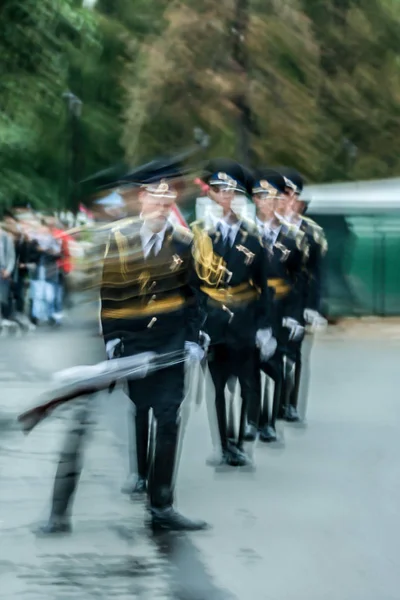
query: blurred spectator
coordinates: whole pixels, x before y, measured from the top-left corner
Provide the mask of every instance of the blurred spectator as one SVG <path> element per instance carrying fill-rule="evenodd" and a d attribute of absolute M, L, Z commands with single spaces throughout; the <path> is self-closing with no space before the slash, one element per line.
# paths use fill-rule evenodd
<path fill-rule="evenodd" d="M 61 241 L 55 239 L 46 225 L 42 225 L 37 229 L 32 250 L 32 257 L 36 265 L 35 269 L 33 270 L 31 282 L 32 306 L 32 315 L 34 323 L 47 322 L 57 325 L 61 323 L 62 316 L 56 310 L 56 294 L 58 289 L 59 277 L 59 271 L 58 262 L 61 257 Z"/>
<path fill-rule="evenodd" d="M 0 232 L 0 294 L 1 316 L 8 320 L 10 316 L 10 306 L 9 302 L 10 290 L 10 286 L 15 265 L 15 254 L 14 241 L 12 235 L 7 231 L 7 227 L 4 222 Z"/>
<path fill-rule="evenodd" d="M 56 283 L 55 308 L 55 313 L 59 319 L 62 319 L 64 303 L 68 301 L 68 276 L 72 269 L 70 249 L 69 245 L 74 239 L 66 233 L 62 228 L 55 217 L 50 217 L 46 219 L 46 224 L 55 240 L 58 240 L 61 244 L 61 252 L 59 260 L 57 261 L 58 271 L 58 282 Z"/>

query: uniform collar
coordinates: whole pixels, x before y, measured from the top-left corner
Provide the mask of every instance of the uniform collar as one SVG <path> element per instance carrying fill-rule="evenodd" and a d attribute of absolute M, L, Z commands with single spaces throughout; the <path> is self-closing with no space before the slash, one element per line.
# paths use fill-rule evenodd
<path fill-rule="evenodd" d="M 140 236 L 142 240 L 142 244 L 144 248 L 145 248 L 155 234 L 158 239 L 158 244 L 161 245 L 163 244 L 165 236 L 168 230 L 171 229 L 171 224 L 167 221 L 162 230 L 158 232 L 154 232 L 144 220 L 140 230 Z"/>
<path fill-rule="evenodd" d="M 303 223 L 303 219 L 300 216 L 296 215 L 292 215 L 290 219 L 290 223 L 292 227 L 293 228 L 297 231 L 299 231 Z"/>
<path fill-rule="evenodd" d="M 279 232 L 282 226 L 282 222 L 280 220 L 278 224 L 274 223 L 274 219 L 265 222 L 261 221 L 257 216 L 256 218 L 256 223 L 259 230 L 264 230 L 262 231 L 268 230 L 272 232 Z"/>

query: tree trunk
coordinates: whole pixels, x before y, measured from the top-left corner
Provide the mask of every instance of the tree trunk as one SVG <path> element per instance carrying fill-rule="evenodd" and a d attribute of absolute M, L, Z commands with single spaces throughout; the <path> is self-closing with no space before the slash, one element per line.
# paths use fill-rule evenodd
<path fill-rule="evenodd" d="M 249 10 L 249 0 L 235 0 L 235 13 L 232 28 L 233 57 L 238 77 L 237 76 L 238 86 L 233 101 L 237 111 L 237 142 L 236 155 L 238 160 L 248 167 L 252 161 L 251 140 L 251 133 L 253 129 L 253 120 L 249 97 L 249 84 L 248 71 L 249 65 L 247 49 L 246 38 L 248 28 Z"/>

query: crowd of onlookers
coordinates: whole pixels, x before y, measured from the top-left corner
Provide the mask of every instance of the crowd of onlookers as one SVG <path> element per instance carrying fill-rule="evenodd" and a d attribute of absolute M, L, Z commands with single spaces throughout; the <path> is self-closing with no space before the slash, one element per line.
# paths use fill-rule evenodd
<path fill-rule="evenodd" d="M 1 329 L 16 323 L 23 328 L 32 329 L 44 322 L 56 326 L 62 323 L 65 304 L 68 300 L 68 275 L 72 269 L 70 249 L 71 238 L 56 217 L 43 217 L 32 212 L 24 213 L 6 211 L 0 224 L 0 302 L 1 306 L 0 321 Z"/>

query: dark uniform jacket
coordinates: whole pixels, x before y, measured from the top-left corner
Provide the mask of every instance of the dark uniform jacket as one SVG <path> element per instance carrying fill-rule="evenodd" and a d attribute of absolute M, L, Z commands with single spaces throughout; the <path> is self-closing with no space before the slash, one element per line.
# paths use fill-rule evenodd
<path fill-rule="evenodd" d="M 305 293 L 306 279 L 304 269 L 305 260 L 307 249 L 307 242 L 305 234 L 301 231 L 297 232 L 292 228 L 282 222 L 278 236 L 273 246 L 263 241 L 267 256 L 268 286 L 274 290 L 273 295 L 278 326 L 284 317 L 290 317 L 301 323 L 303 316 L 303 298 Z"/>
<path fill-rule="evenodd" d="M 307 243 L 307 253 L 306 260 L 304 264 L 304 268 L 306 283 L 303 296 L 303 309 L 311 309 L 320 312 L 321 307 L 322 271 L 322 262 L 328 248 L 326 238 L 323 229 L 316 223 L 312 220 L 306 217 L 302 217 L 300 229 L 306 237 Z"/>
<path fill-rule="evenodd" d="M 274 332 L 276 327 L 271 291 L 267 285 L 267 266 L 266 251 L 263 247 L 257 230 L 254 224 L 243 219 L 233 244 L 225 243 L 221 233 L 215 226 L 204 221 L 198 221 L 192 224 L 195 248 L 195 266 L 201 282 L 201 290 L 204 296 L 207 316 L 205 328 L 211 339 L 211 344 L 221 343 L 238 347 L 254 347 L 257 329 L 272 328 Z"/>
<path fill-rule="evenodd" d="M 101 319 L 105 342 L 118 338 L 122 339 L 126 355 L 147 351 L 165 352 L 183 350 L 185 341 L 192 341 L 198 343 L 200 329 L 204 320 L 199 301 L 198 283 L 193 266 L 192 247 L 192 235 L 190 231 L 183 228 L 168 227 L 160 252 L 156 257 L 144 259 L 140 231 L 143 221 L 136 219 L 127 225 L 125 220 L 123 227 L 116 226 L 111 234 L 106 248 L 100 292 L 101 296 Z"/>

